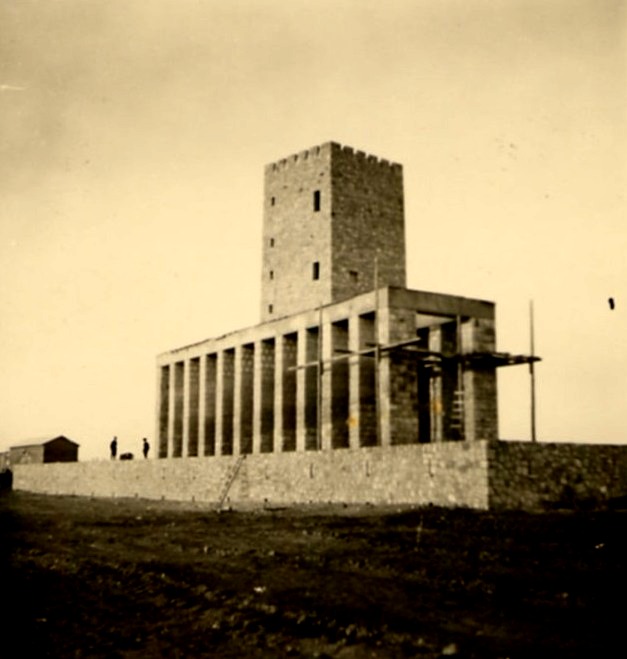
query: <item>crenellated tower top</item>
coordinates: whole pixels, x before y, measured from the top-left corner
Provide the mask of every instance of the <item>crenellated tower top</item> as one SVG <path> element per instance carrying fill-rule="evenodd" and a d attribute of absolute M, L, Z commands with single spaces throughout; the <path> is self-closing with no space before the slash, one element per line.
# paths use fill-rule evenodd
<path fill-rule="evenodd" d="M 268 164 L 265 168 L 262 292 L 261 319 L 265 321 L 345 299 L 373 289 L 375 284 L 375 260 L 377 265 L 379 286 L 391 285 L 404 287 L 406 283 L 402 165 L 333 142 L 328 142 Z"/>

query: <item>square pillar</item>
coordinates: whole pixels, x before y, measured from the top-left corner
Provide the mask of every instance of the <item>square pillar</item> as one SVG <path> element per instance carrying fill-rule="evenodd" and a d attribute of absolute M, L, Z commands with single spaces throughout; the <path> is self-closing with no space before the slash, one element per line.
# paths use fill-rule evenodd
<path fill-rule="evenodd" d="M 297 377 L 295 368 L 297 364 L 297 333 L 292 333 L 277 337 L 276 343 L 275 378 L 275 412 L 274 451 L 290 451 L 296 449 L 296 385 Z"/>
<path fill-rule="evenodd" d="M 276 359 L 275 352 L 276 340 L 273 338 L 260 341 L 255 344 L 254 355 L 254 395 L 253 438 L 253 453 L 262 453 L 272 452 L 274 444 L 275 418 L 275 363 Z"/>
<path fill-rule="evenodd" d="M 189 432 L 190 396 L 190 376 L 191 372 L 190 365 L 190 360 L 183 361 L 184 368 L 183 373 L 182 408 L 181 439 L 180 457 L 188 457 Z"/>
<path fill-rule="evenodd" d="M 467 367 L 463 371 L 465 436 L 467 440 L 492 440 L 498 438 L 498 423 L 496 370 L 494 366 L 474 365 Z M 482 352 L 494 352 L 496 345 L 494 319 L 484 319 L 472 318 L 465 321 L 462 325 L 461 337 L 463 353 Z"/>
<path fill-rule="evenodd" d="M 221 455 L 233 455 L 233 439 L 234 389 L 234 370 L 235 352 L 233 348 L 218 352 L 217 373 L 217 399 L 216 422 L 216 431 L 217 453 Z"/>
<path fill-rule="evenodd" d="M 190 359 L 186 364 L 185 406 L 184 442 L 183 451 L 184 456 L 194 457 L 198 456 L 199 436 L 199 380 L 200 358 L 196 357 Z"/>
<path fill-rule="evenodd" d="M 304 350 L 306 363 L 311 364 L 305 371 L 303 380 L 304 428 L 304 450 L 319 450 L 320 440 L 320 387 L 319 376 L 321 352 L 320 339 L 321 341 L 320 329 L 317 325 L 306 329 L 304 336 L 305 345 Z"/>
<path fill-rule="evenodd" d="M 331 450 L 332 440 L 332 414 L 331 363 L 330 361 L 332 353 L 332 324 L 323 318 L 321 329 L 322 372 L 319 379 L 321 390 L 319 398 L 321 408 L 319 413 L 320 425 L 319 435 L 320 437 L 320 447 L 322 451 Z"/>
<path fill-rule="evenodd" d="M 173 373 L 173 428 L 171 457 L 182 457 L 184 425 L 185 421 L 184 407 L 185 393 L 185 361 L 179 361 L 174 364 Z"/>
<path fill-rule="evenodd" d="M 272 446 L 272 452 L 277 452 L 281 450 L 283 429 L 283 373 L 284 365 L 283 342 L 283 336 L 277 336 L 276 340 L 275 355 L 274 382 L 274 401 L 275 419 Z"/>
<path fill-rule="evenodd" d="M 379 372 L 380 376 L 381 425 L 382 445 L 410 444 L 418 442 L 418 404 L 417 369 L 415 357 L 401 349 L 384 351 L 381 359 Z M 380 310 L 381 316 L 379 340 L 383 344 L 416 338 L 416 327 L 415 310 L 387 307 Z"/>
<path fill-rule="evenodd" d="M 175 404 L 175 363 L 171 363 L 168 370 L 169 374 L 168 395 L 168 417 L 167 440 L 167 457 L 173 457 L 174 447 L 174 426 Z"/>
<path fill-rule="evenodd" d="M 207 355 L 202 355 L 198 360 L 198 432 L 197 455 L 201 456 L 205 455 L 204 449 L 205 445 L 206 429 L 206 425 L 205 421 L 206 417 L 207 366 Z"/>
<path fill-rule="evenodd" d="M 254 390 L 253 386 L 254 372 L 254 344 L 239 345 L 235 351 L 234 392 L 234 403 L 233 416 L 234 420 L 233 431 L 233 438 L 234 452 L 238 454 L 247 454 L 252 452 L 253 428 L 253 396 Z"/>
<path fill-rule="evenodd" d="M 384 351 L 379 354 L 378 360 L 375 354 L 375 367 L 377 374 L 377 385 L 376 397 L 379 404 L 378 412 L 378 441 L 380 446 L 387 447 L 392 444 L 391 425 L 392 410 L 390 393 L 391 389 L 391 376 L 392 372 L 389 352 Z M 390 317 L 389 308 L 380 306 L 375 315 L 375 340 L 380 345 L 385 345 L 390 343 L 392 339 L 390 328 Z"/>
<path fill-rule="evenodd" d="M 158 390 L 157 394 L 158 398 L 157 414 L 156 435 L 158 439 L 158 458 L 164 458 L 168 457 L 168 443 L 170 395 L 170 365 L 158 366 Z"/>
<path fill-rule="evenodd" d="M 332 448 L 349 448 L 349 427 L 350 421 L 349 398 L 349 325 L 348 319 L 331 323 L 331 339 L 333 360 L 330 365 L 331 377 L 331 401 L 332 423 L 331 430 L 332 434 L 331 443 Z"/>
<path fill-rule="evenodd" d="M 306 394 L 307 372 L 308 368 L 304 366 L 307 362 L 307 330 L 304 328 L 299 328 L 297 335 L 297 363 L 298 369 L 296 372 L 296 450 L 300 452 L 305 451 L 306 435 Z"/>
<path fill-rule="evenodd" d="M 200 418 L 204 436 L 202 455 L 207 456 L 216 455 L 217 449 L 216 445 L 218 436 L 217 431 L 217 395 L 218 385 L 217 381 L 218 367 L 218 355 L 214 353 L 203 357 L 201 361 L 204 367 L 205 373 L 201 380 L 204 393 L 201 398 L 204 409 L 203 413 Z"/>

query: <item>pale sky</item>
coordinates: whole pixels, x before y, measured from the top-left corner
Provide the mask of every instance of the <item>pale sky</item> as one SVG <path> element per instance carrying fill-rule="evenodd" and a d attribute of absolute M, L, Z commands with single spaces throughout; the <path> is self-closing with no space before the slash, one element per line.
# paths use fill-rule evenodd
<path fill-rule="evenodd" d="M 107 457 L 110 438 L 117 434 L 121 450 L 138 452 L 143 435 L 155 444 L 156 354 L 259 322 L 263 166 L 268 163 L 330 139 L 404 164 L 409 288 L 488 299 L 496 303 L 498 350 L 522 354 L 529 351 L 528 305 L 534 299 L 537 354 L 538 437 L 545 441 L 627 442 L 627 3 L 623 0 L 315 0 L 70 0 L 0 1 L 0 449 L 40 436 L 64 434 L 81 444 L 80 459 Z M 501 438 L 529 438 L 529 379 L 526 365 L 499 370 Z"/>

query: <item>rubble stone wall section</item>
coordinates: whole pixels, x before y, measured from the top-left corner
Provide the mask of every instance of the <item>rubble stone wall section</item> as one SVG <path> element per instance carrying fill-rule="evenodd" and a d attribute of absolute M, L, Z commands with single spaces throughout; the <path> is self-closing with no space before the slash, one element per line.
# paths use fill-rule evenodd
<path fill-rule="evenodd" d="M 489 501 L 491 509 L 515 509 L 532 511 L 555 508 L 602 507 L 616 498 L 627 496 L 627 445 L 612 445 L 592 444 L 497 441 L 488 443 L 489 480 Z"/>
<path fill-rule="evenodd" d="M 356 503 L 429 505 L 483 509 L 510 509 L 531 511 L 605 505 L 618 498 L 627 498 L 627 445 L 473 441 L 318 451 L 305 451 L 248 455 L 242 463 L 225 500 L 231 504 L 259 504 Z M 129 461 L 125 462 L 104 460 L 89 462 L 14 465 L 14 489 L 41 493 L 106 497 L 131 497 L 216 503 L 238 460 L 237 456 L 213 456 Z"/>
<path fill-rule="evenodd" d="M 390 448 L 374 447 L 317 452 L 313 451 L 250 455 L 242 462 L 228 494 L 227 501 L 234 505 L 247 503 L 296 504 L 329 502 L 336 503 L 409 504 L 486 509 L 488 504 L 487 475 L 487 444 L 483 442 L 400 446 Z M 40 493 L 106 497 L 133 497 L 187 501 L 216 502 L 237 460 L 236 456 L 215 456 L 210 458 L 196 457 L 130 461 L 99 461 L 62 464 L 16 466 L 14 489 Z"/>

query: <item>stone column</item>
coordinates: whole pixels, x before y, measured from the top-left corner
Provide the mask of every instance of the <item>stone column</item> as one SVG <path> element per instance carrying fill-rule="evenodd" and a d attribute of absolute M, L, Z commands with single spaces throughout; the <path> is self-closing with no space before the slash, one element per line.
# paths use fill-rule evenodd
<path fill-rule="evenodd" d="M 168 455 L 168 437 L 169 415 L 169 404 L 170 406 L 169 396 L 170 374 L 168 365 L 158 366 L 157 377 L 158 386 L 157 397 L 158 402 L 157 407 L 156 437 L 157 445 L 157 454 L 159 458 L 166 458 Z"/>
<path fill-rule="evenodd" d="M 307 361 L 307 331 L 305 327 L 298 330 L 297 347 L 297 366 L 299 367 L 296 373 L 296 450 L 300 452 L 305 451 L 306 435 L 306 384 L 307 380 L 306 373 L 307 369 L 303 366 Z"/>
<path fill-rule="evenodd" d="M 381 420 L 382 436 L 382 445 L 418 443 L 418 413 L 417 369 L 413 357 L 402 350 L 398 349 L 384 352 L 382 356 L 380 370 L 382 383 L 380 383 L 382 408 Z M 380 310 L 382 317 L 381 344 L 386 344 L 416 338 L 415 310 L 388 307 Z"/>
<path fill-rule="evenodd" d="M 173 444 L 172 457 L 181 457 L 182 453 L 184 418 L 185 378 L 185 361 L 179 361 L 174 364 L 174 403 L 173 426 Z"/>
<path fill-rule="evenodd" d="M 186 398 L 188 399 L 187 410 L 187 427 L 186 456 L 195 457 L 199 455 L 199 385 L 200 357 L 195 357 L 190 359 L 187 365 L 188 373 Z"/>
<path fill-rule="evenodd" d="M 353 410 L 356 406 L 358 424 L 357 428 L 358 434 L 357 440 L 359 446 L 374 446 L 377 442 L 377 414 L 376 385 L 377 375 L 375 371 L 376 353 L 373 351 L 356 358 L 355 381 L 351 378 L 351 385 L 354 397 Z M 354 322 L 356 330 L 356 339 L 355 350 L 372 349 L 375 342 L 375 328 L 374 313 L 355 317 Z"/>
<path fill-rule="evenodd" d="M 257 341 L 254 347 L 253 380 L 253 427 L 252 450 L 253 454 L 257 454 L 261 452 L 261 437 L 262 415 L 262 378 L 263 360 L 262 353 L 263 347 L 263 342 Z"/>
<path fill-rule="evenodd" d="M 175 405 L 175 364 L 174 362 L 169 364 L 168 375 L 169 373 L 168 393 L 168 411 L 167 434 L 167 457 L 171 458 L 174 454 L 174 427 Z"/>
<path fill-rule="evenodd" d="M 198 365 L 198 448 L 197 455 L 202 456 L 206 455 L 205 449 L 206 425 L 206 412 L 207 382 L 207 356 L 203 354 L 200 357 Z"/>
<path fill-rule="evenodd" d="M 242 345 L 236 347 L 234 355 L 233 393 L 233 454 L 241 454 L 241 423 L 242 401 Z"/>
<path fill-rule="evenodd" d="M 185 457 L 189 456 L 189 443 L 190 439 L 189 435 L 191 394 L 191 384 L 190 380 L 191 376 L 191 364 L 190 360 L 185 360 L 184 362 L 183 388 L 182 397 L 182 432 L 180 456 Z"/>
<path fill-rule="evenodd" d="M 274 338 L 256 342 L 254 354 L 254 406 L 253 429 L 253 453 L 268 452 L 273 451 L 275 423 L 276 416 L 275 411 L 275 350 L 276 342 Z"/>
<path fill-rule="evenodd" d="M 278 452 L 282 450 L 283 422 L 283 380 L 284 358 L 283 344 L 284 336 L 277 336 L 275 350 L 274 392 L 274 423 L 273 452 Z"/>
<path fill-rule="evenodd" d="M 217 411 L 218 371 L 218 355 L 214 353 L 205 356 L 203 360 L 206 370 L 205 377 L 203 378 L 205 390 L 204 403 L 204 412 L 202 424 L 204 428 L 204 434 L 203 455 L 207 456 L 218 454 L 217 440 L 218 434 L 217 423 L 218 415 Z"/>
<path fill-rule="evenodd" d="M 234 452 L 238 454 L 247 454 L 252 452 L 253 429 L 254 359 L 254 346 L 250 344 L 237 346 L 235 353 L 234 394 L 234 430 L 233 434 Z"/>
<path fill-rule="evenodd" d="M 322 355 L 323 367 L 321 376 L 319 381 L 322 389 L 319 399 L 321 403 L 320 419 L 321 423 L 320 435 L 321 443 L 321 450 L 331 450 L 332 426 L 332 405 L 331 372 L 332 338 L 332 327 L 330 322 L 323 317 L 321 330 L 322 334 Z"/>
<path fill-rule="evenodd" d="M 220 405 L 218 416 L 220 423 L 220 432 L 218 438 L 221 455 L 233 455 L 236 448 L 234 444 L 234 388 L 235 358 L 235 350 L 231 348 L 220 352 L 219 376 L 220 380 L 219 389 L 218 393 Z"/>
<path fill-rule="evenodd" d="M 281 337 L 280 351 L 281 355 L 281 370 L 279 374 L 281 381 L 281 409 L 282 425 L 279 437 L 279 444 L 275 445 L 275 450 L 292 451 L 296 449 L 296 384 L 297 376 L 295 368 L 297 364 L 297 333 L 291 333 Z"/>
<path fill-rule="evenodd" d="M 305 370 L 303 381 L 304 419 L 305 432 L 304 437 L 304 450 L 319 450 L 320 403 L 319 386 L 320 328 L 315 326 L 305 329 L 305 357 L 306 363 L 311 364 Z"/>
<path fill-rule="evenodd" d="M 465 435 L 467 440 L 476 440 L 480 439 L 491 440 L 498 438 L 498 421 L 496 379 L 496 367 L 476 364 L 471 368 L 467 366 L 464 370 L 463 380 L 464 386 L 464 401 Z M 493 319 L 484 319 L 470 318 L 462 324 L 462 353 L 483 352 L 493 352 L 495 348 L 495 328 Z"/>
<path fill-rule="evenodd" d="M 216 399 L 215 422 L 215 455 L 223 455 L 223 417 L 224 395 L 224 351 L 220 350 L 217 354 L 216 363 Z"/>
<path fill-rule="evenodd" d="M 375 354 L 375 368 L 377 372 L 377 390 L 376 394 L 379 407 L 377 411 L 378 421 L 378 445 L 386 447 L 390 446 L 392 442 L 391 431 L 391 421 L 392 413 L 390 393 L 391 389 L 391 373 L 392 375 L 390 356 L 387 351 L 382 351 L 377 361 Z M 389 344 L 391 340 L 389 308 L 380 306 L 375 318 L 376 334 L 376 341 L 381 345 Z"/>

